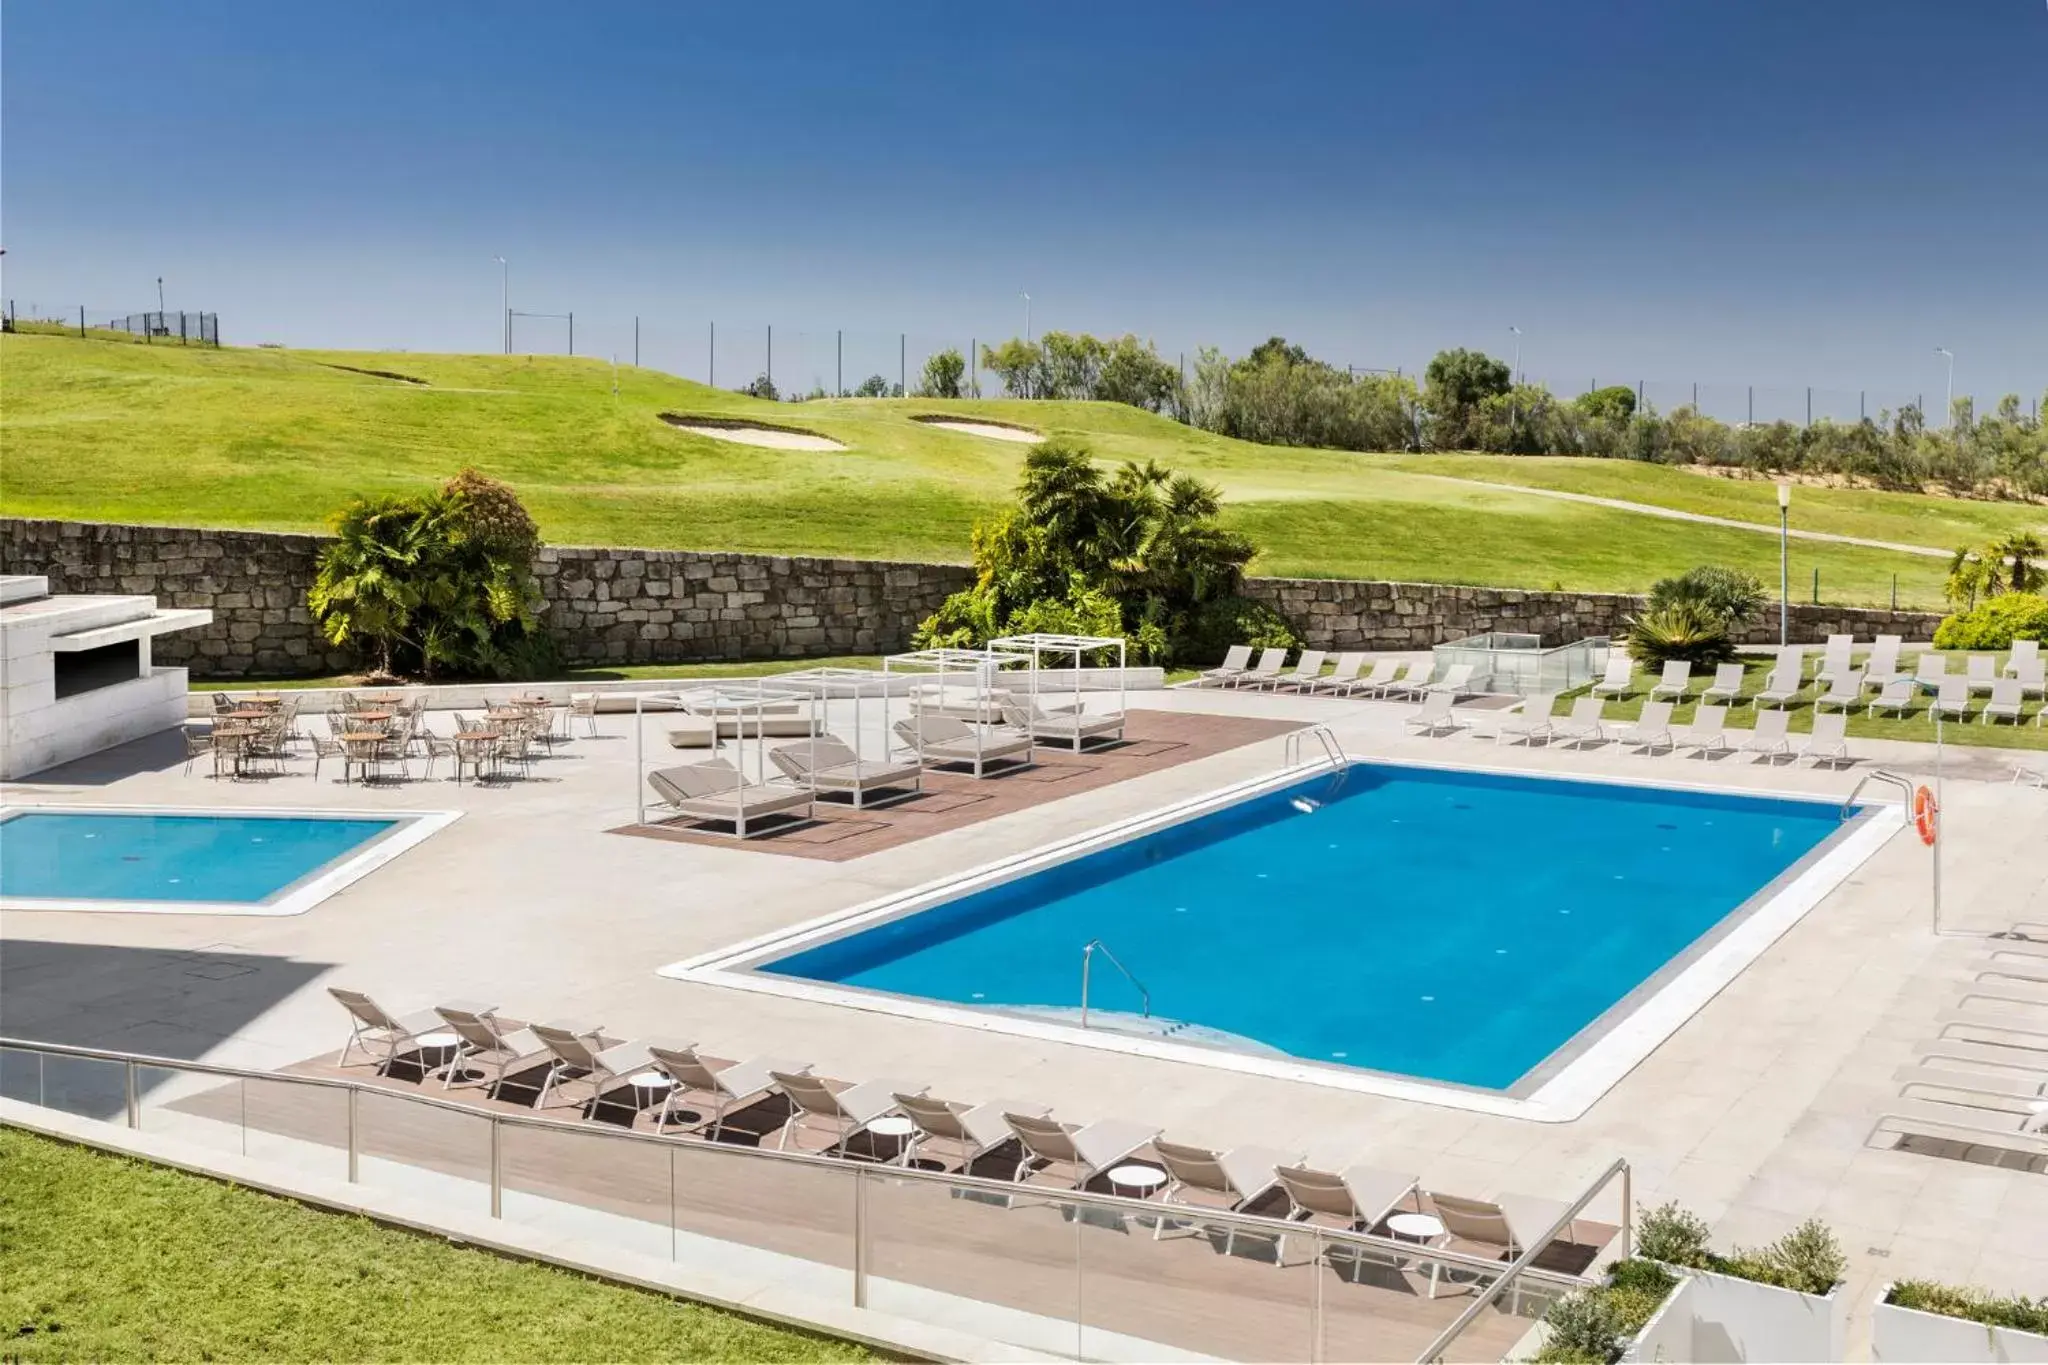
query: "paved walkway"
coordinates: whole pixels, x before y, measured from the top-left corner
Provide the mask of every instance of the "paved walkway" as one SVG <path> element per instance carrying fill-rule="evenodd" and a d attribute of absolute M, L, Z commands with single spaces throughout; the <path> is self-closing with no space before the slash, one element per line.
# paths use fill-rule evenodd
<path fill-rule="evenodd" d="M 1765 524 L 1721 517 L 1666 507 L 1567 491 L 1434 474 L 1421 476 L 1500 492 L 1526 494 L 1668 519 L 1735 529 L 1776 537 L 1780 531 Z M 1792 528 L 1785 533 L 1794 539 L 1841 544 L 1945 560 L 1951 557 L 1953 550 L 1817 531 Z"/>

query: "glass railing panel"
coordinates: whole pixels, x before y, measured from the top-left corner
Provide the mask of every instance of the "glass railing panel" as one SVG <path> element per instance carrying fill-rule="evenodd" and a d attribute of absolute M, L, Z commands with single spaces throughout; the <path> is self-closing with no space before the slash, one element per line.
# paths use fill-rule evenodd
<path fill-rule="evenodd" d="M 854 1173 L 843 1164 L 764 1158 L 758 1153 L 694 1139 L 676 1139 L 675 1148 L 674 1238 L 676 1260 L 700 1259 L 731 1275 L 773 1275 L 791 1288 L 851 1303 L 854 1248 Z"/>
<path fill-rule="evenodd" d="M 594 1126 L 504 1124 L 499 1132 L 503 1217 L 507 1220 L 667 1259 L 672 1251 L 670 1216 L 674 1157 L 669 1145 L 608 1136 Z"/>
<path fill-rule="evenodd" d="M 358 1093 L 358 1180 L 365 1185 L 399 1191 L 472 1213 L 489 1213 L 491 1121 L 487 1116 L 420 1103 L 402 1094 L 365 1089 Z"/>
<path fill-rule="evenodd" d="M 120 1123 L 125 1123 L 125 1064 L 94 1058 L 78 1057 L 26 1048 L 0 1049 L 0 1095 L 67 1114 Z"/>
<path fill-rule="evenodd" d="M 243 1155 L 327 1178 L 347 1179 L 349 1093 L 346 1089 L 291 1081 L 248 1078 L 238 1083 Z"/>

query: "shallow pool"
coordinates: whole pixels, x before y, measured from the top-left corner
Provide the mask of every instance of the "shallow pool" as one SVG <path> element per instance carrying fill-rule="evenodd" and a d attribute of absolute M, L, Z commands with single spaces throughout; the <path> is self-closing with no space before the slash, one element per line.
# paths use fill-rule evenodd
<path fill-rule="evenodd" d="M 759 971 L 898 995 L 1076 1021 L 1084 945 L 1100 940 L 1142 987 L 1097 957 L 1092 974 L 1093 1025 L 1501 1091 L 1553 1069 L 1722 932 L 1845 826 L 1834 803 L 1355 763 L 1338 775 L 1318 777 L 935 906 L 902 915 L 758 964 Z"/>
<path fill-rule="evenodd" d="M 19 810 L 0 815 L 0 896 L 12 906 L 34 908 L 30 903 L 206 903 L 245 906 L 269 905 L 310 880 L 336 868 L 408 823 L 406 817 Z"/>

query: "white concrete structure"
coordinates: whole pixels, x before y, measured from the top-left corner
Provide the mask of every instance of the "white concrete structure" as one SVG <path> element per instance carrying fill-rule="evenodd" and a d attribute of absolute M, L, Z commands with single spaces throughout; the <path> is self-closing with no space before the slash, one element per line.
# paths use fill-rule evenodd
<path fill-rule="evenodd" d="M 46 576 L 0 576 L 0 730 L 0 778 L 13 779 L 183 723 L 187 708 L 187 669 L 152 666 L 151 641 L 157 634 L 203 625 L 213 620 L 210 609 L 158 610 L 154 597 L 139 595 L 50 595 Z"/>

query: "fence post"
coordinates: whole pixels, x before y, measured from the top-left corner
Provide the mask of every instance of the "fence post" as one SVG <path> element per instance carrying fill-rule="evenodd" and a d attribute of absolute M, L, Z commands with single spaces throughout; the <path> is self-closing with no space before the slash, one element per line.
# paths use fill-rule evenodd
<path fill-rule="evenodd" d="M 1866 392 L 1859 389 L 1859 423 L 1867 420 L 1867 413 Z"/>
<path fill-rule="evenodd" d="M 640 318 L 635 314 L 634 321 L 634 365 L 637 369 L 640 364 Z"/>
<path fill-rule="evenodd" d="M 181 309 L 180 318 L 180 341 L 182 346 L 188 344 L 186 325 L 186 313 Z"/>
<path fill-rule="evenodd" d="M 710 324 L 710 332 L 707 375 L 707 386 L 715 387 L 715 319 Z"/>
<path fill-rule="evenodd" d="M 127 1126 L 131 1129 L 139 1129 L 139 1102 L 135 1064 L 132 1059 L 124 1062 L 124 1095 Z"/>
<path fill-rule="evenodd" d="M 567 315 L 568 345 L 568 353 L 572 358 L 575 354 L 574 347 L 574 314 L 571 310 Z"/>
<path fill-rule="evenodd" d="M 1637 397 L 1636 412 L 1641 413 L 1644 409 L 1645 381 L 1639 379 L 1637 389 Z"/>
<path fill-rule="evenodd" d="M 868 1295 L 867 1195 L 866 1165 L 856 1164 L 852 1168 L 854 1173 L 853 1260 L 853 1303 L 856 1308 L 866 1308 Z"/>
<path fill-rule="evenodd" d="M 358 1105 L 360 1089 L 352 1085 L 348 1090 L 347 1109 L 347 1179 L 349 1183 L 357 1183 L 359 1171 L 359 1132 Z"/>
<path fill-rule="evenodd" d="M 1891 610 L 1896 612 L 1898 608 L 1898 581 L 1897 574 L 1895 571 L 1892 576 L 1891 595 Z"/>
<path fill-rule="evenodd" d="M 907 396 L 907 334 L 899 332 L 899 397 Z"/>
<path fill-rule="evenodd" d="M 969 395 L 975 398 L 980 398 L 979 380 L 978 338 L 971 336 L 968 359 L 970 380 Z"/>
<path fill-rule="evenodd" d="M 490 1217 L 502 1219 L 502 1195 L 503 1191 L 502 1170 L 501 1120 L 494 1116 L 491 1120 L 490 1139 Z"/>
<path fill-rule="evenodd" d="M 766 326 L 766 367 L 764 372 L 770 386 L 773 387 L 772 366 L 772 323 Z"/>
<path fill-rule="evenodd" d="M 835 387 L 834 398 L 845 397 L 843 381 L 843 329 L 837 329 L 835 333 Z"/>
<path fill-rule="evenodd" d="M 1812 389 L 1809 385 L 1806 389 L 1806 427 L 1810 429 L 1812 421 Z"/>
<path fill-rule="evenodd" d="M 1813 571 L 1812 604 L 1819 605 L 1819 598 L 1820 569 L 1817 565 Z"/>
<path fill-rule="evenodd" d="M 81 339 L 85 339 L 87 330 L 86 317 L 86 308 L 81 304 L 79 311 L 79 327 Z"/>
<path fill-rule="evenodd" d="M 1751 384 L 1747 390 L 1747 412 L 1746 425 L 1754 425 L 1754 388 Z"/>
<path fill-rule="evenodd" d="M 1692 384 L 1692 407 L 1695 415 L 1698 415 L 1699 408 L 1698 385 L 1695 380 Z"/>

